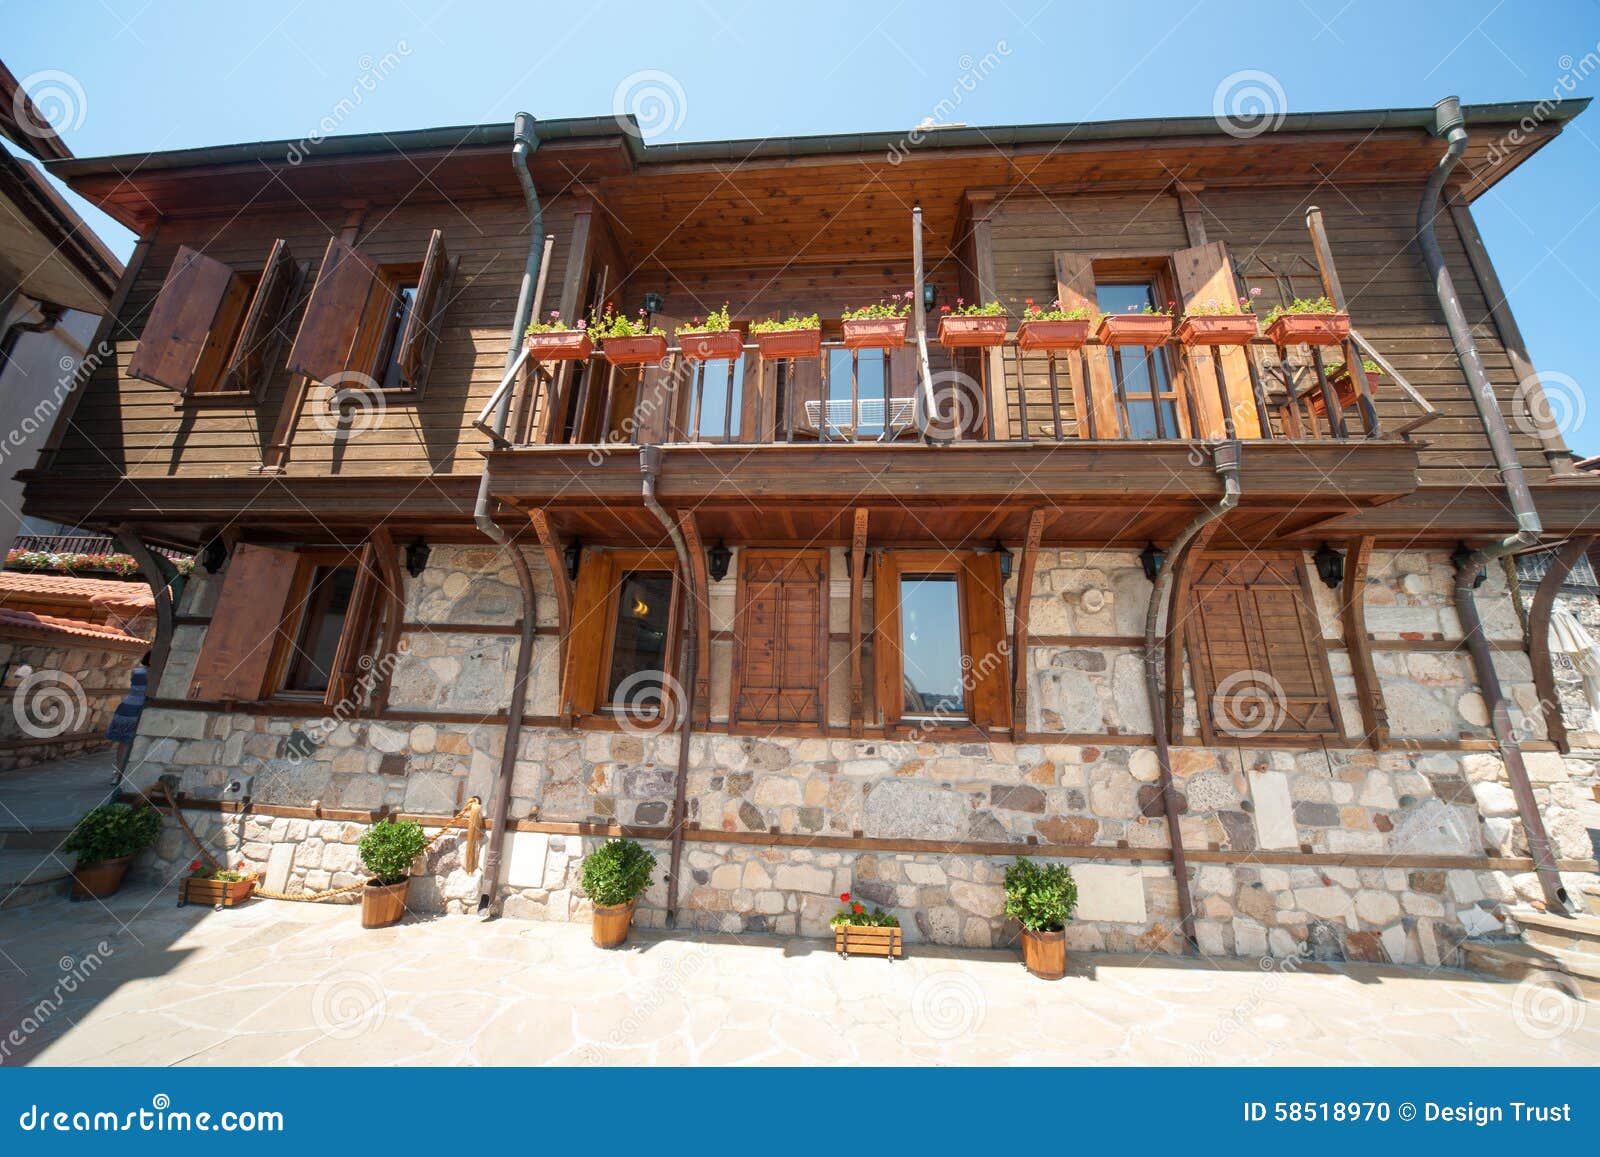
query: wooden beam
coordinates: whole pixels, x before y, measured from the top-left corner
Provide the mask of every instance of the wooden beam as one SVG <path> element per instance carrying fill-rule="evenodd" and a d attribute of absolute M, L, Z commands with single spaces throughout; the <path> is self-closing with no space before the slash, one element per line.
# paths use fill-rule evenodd
<path fill-rule="evenodd" d="M 147 685 L 152 695 L 158 691 L 172 641 L 175 616 L 175 607 L 170 584 L 153 554 L 133 526 L 123 525 L 117 528 L 116 537 L 120 545 L 134 560 L 152 592 L 157 620 L 157 629 L 147 673 Z"/>
<path fill-rule="evenodd" d="M 860 738 L 864 725 L 864 700 L 862 658 L 862 608 L 866 558 L 866 545 L 868 530 L 868 509 L 858 507 L 854 512 L 851 544 L 848 558 L 850 581 L 849 628 L 850 662 L 850 735 Z"/>
<path fill-rule="evenodd" d="M 1372 647 L 1365 620 L 1364 597 L 1374 539 L 1369 535 L 1350 540 L 1347 550 L 1340 609 L 1345 646 L 1350 658 L 1364 730 L 1369 746 L 1376 751 L 1382 749 L 1388 740 L 1390 728 L 1382 688 L 1375 669 Z"/>
<path fill-rule="evenodd" d="M 989 430 L 993 439 L 1004 442 L 1011 437 L 1003 351 L 999 346 L 979 351 L 978 356 L 985 359 L 988 393 L 984 401 L 989 411 Z M 972 233 L 976 264 L 977 298 L 979 303 L 998 299 L 999 293 L 991 223 L 987 216 L 991 205 L 974 206 Z"/>
<path fill-rule="evenodd" d="M 1018 573 L 1015 603 L 1012 654 L 1013 693 L 1012 726 L 1015 731 L 1027 730 L 1027 697 L 1029 682 L 1028 649 L 1032 591 L 1037 552 L 1042 535 L 1046 512 L 1043 508 L 1033 510 L 1030 515 Z"/>
<path fill-rule="evenodd" d="M 1152 704 L 1152 710 L 1166 710 L 1168 719 L 1168 735 L 1174 742 L 1183 736 L 1184 642 L 1187 636 L 1186 626 L 1187 608 L 1193 584 L 1195 562 L 1202 557 L 1210 540 L 1220 527 L 1222 519 L 1212 519 L 1197 532 L 1181 555 L 1172 561 L 1173 573 L 1164 639 L 1166 671 L 1164 704 Z M 1197 710 L 1202 738 L 1207 745 L 1215 742 L 1207 703 L 1201 701 L 1200 687 L 1197 679 Z"/>
<path fill-rule="evenodd" d="M 552 526 L 545 509 L 536 508 L 529 511 L 529 517 L 537 536 L 548 567 L 551 573 L 558 613 L 560 671 L 565 671 L 566 651 L 572 625 L 573 585 L 568 576 L 563 555 L 564 543 Z"/>
<path fill-rule="evenodd" d="M 374 666 L 378 668 L 379 662 L 395 652 L 404 629 L 405 598 L 404 583 L 400 570 L 396 545 L 387 526 L 379 523 L 371 535 L 374 556 L 385 591 L 384 608 L 380 625 L 381 635 L 380 651 L 370 656 Z M 392 670 L 379 683 L 367 706 L 368 717 L 380 715 L 387 709 L 392 677 Z"/>
<path fill-rule="evenodd" d="M 1175 189 L 1190 248 L 1208 244 L 1202 209 L 1196 193 L 1198 186 L 1186 186 L 1179 184 Z"/>
<path fill-rule="evenodd" d="M 1553 562 L 1536 589 L 1529 609 L 1524 639 L 1532 670 L 1536 691 L 1546 725 L 1547 737 L 1563 755 L 1571 749 L 1561 708 L 1549 646 L 1550 620 L 1555 599 L 1576 561 L 1586 553 L 1596 536 L 1591 535 L 1570 538 L 1558 551 Z"/>
<path fill-rule="evenodd" d="M 680 511 L 678 515 L 680 526 L 690 558 L 691 573 L 688 577 L 691 595 L 697 602 L 698 612 L 696 616 L 697 656 L 695 679 L 695 701 L 694 722 L 696 726 L 704 726 L 709 720 L 710 680 L 710 614 L 705 552 L 692 511 Z"/>

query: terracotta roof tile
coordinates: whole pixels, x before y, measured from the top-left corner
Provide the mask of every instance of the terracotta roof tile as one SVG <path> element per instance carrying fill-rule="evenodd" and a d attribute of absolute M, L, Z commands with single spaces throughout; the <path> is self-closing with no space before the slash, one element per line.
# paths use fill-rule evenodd
<path fill-rule="evenodd" d="M 0 634 L 8 629 L 49 636 L 63 636 L 123 643 L 136 647 L 149 646 L 145 639 L 113 627 L 59 616 L 46 615 L 0 607 Z"/>
<path fill-rule="evenodd" d="M 121 604 L 154 608 L 154 600 L 148 585 L 142 582 L 94 579 L 68 575 L 5 570 L 0 572 L 0 602 L 4 602 L 5 593 L 59 595 L 80 598 L 87 604 L 90 600 L 102 598 Z"/>

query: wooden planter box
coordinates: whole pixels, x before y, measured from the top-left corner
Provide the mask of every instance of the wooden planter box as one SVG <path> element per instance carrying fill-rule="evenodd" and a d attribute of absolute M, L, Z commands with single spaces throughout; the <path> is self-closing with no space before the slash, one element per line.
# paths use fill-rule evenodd
<path fill-rule="evenodd" d="M 1101 319 L 1098 331 L 1099 340 L 1107 346 L 1135 346 L 1152 347 L 1164 344 L 1171 337 L 1173 320 L 1168 314 L 1106 314 Z"/>
<path fill-rule="evenodd" d="M 1044 320 L 1023 321 L 1018 332 L 1018 344 L 1020 349 L 1046 351 L 1079 349 L 1087 343 L 1091 322 L 1086 319 Z"/>
<path fill-rule="evenodd" d="M 843 344 L 846 349 L 879 349 L 890 350 L 905 345 L 909 318 L 901 317 L 848 320 L 842 323 Z"/>
<path fill-rule="evenodd" d="M 843 958 L 853 954 L 871 956 L 883 956 L 892 960 L 903 956 L 902 927 L 864 926 L 840 924 L 833 926 L 836 950 Z"/>
<path fill-rule="evenodd" d="M 252 874 L 239 881 L 223 881 L 192 876 L 181 878 L 180 883 L 179 908 L 191 903 L 209 905 L 218 910 L 236 906 L 251 896 L 258 881 L 258 876 Z"/>
<path fill-rule="evenodd" d="M 821 330 L 817 329 L 758 332 L 753 336 L 761 356 L 766 359 L 787 358 L 807 358 L 820 356 Z"/>
<path fill-rule="evenodd" d="M 1249 344 L 1258 334 L 1257 320 L 1252 314 L 1240 314 L 1234 315 L 1189 315 L 1182 320 L 1176 331 L 1176 337 L 1184 346 L 1241 346 Z"/>
<path fill-rule="evenodd" d="M 645 335 L 633 337 L 607 338 L 601 341 L 602 353 L 610 364 L 621 366 L 641 365 L 662 360 L 666 355 L 668 347 L 666 337 L 659 335 Z"/>
<path fill-rule="evenodd" d="M 743 335 L 737 330 L 727 330 L 697 333 L 687 333 L 680 331 L 676 334 L 683 356 L 692 361 L 703 362 L 715 360 L 734 360 L 740 356 L 743 346 Z"/>
<path fill-rule="evenodd" d="M 526 335 L 526 346 L 531 356 L 541 361 L 567 361 L 588 359 L 592 353 L 592 341 L 584 330 L 537 331 Z"/>
<path fill-rule="evenodd" d="M 1003 316 L 972 315 L 956 316 L 947 315 L 940 318 L 938 334 L 938 342 L 947 348 L 979 348 L 999 346 L 1004 343 L 1009 326 L 1009 319 Z"/>
<path fill-rule="evenodd" d="M 1266 336 L 1278 346 L 1305 345 L 1339 345 L 1348 337 L 1350 330 L 1350 317 L 1344 313 L 1313 313 L 1309 314 L 1281 314 L 1267 327 Z"/>

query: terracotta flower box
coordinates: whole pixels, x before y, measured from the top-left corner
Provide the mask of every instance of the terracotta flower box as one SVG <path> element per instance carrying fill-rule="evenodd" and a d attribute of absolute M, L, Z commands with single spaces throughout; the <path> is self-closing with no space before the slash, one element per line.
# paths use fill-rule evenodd
<path fill-rule="evenodd" d="M 1281 314 L 1268 325 L 1265 335 L 1277 346 L 1300 345 L 1338 345 L 1348 337 L 1350 330 L 1350 317 L 1344 313 L 1311 313 L 1289 314 Z"/>
<path fill-rule="evenodd" d="M 1027 320 L 1022 323 L 1018 332 L 1018 346 L 1024 350 L 1069 350 L 1081 348 L 1088 340 L 1091 324 L 1088 318 L 1080 319 L 1046 320 Z"/>
<path fill-rule="evenodd" d="M 738 359 L 743 349 L 743 335 L 737 330 L 692 333 L 678 332 L 677 337 L 683 354 L 688 360 L 700 362 Z"/>
<path fill-rule="evenodd" d="M 1184 346 L 1241 346 L 1249 344 L 1257 335 L 1258 330 L 1256 318 L 1251 314 L 1186 315 L 1176 328 L 1176 337 Z"/>
<path fill-rule="evenodd" d="M 807 358 L 820 356 L 821 329 L 798 329 L 792 330 L 758 332 L 753 335 L 761 356 L 768 359 L 783 358 Z"/>
<path fill-rule="evenodd" d="M 1171 337 L 1173 320 L 1169 314 L 1126 313 L 1122 314 L 1106 314 L 1101 318 L 1097 337 L 1107 346 L 1133 346 L 1154 347 L 1164 343 Z"/>
<path fill-rule="evenodd" d="M 180 891 L 178 906 L 193 904 L 209 905 L 216 909 L 230 908 L 238 905 L 251 896 L 258 882 L 258 876 L 253 873 L 238 881 L 229 881 L 192 876 L 183 877 L 180 881 Z"/>
<path fill-rule="evenodd" d="M 1009 319 L 1004 316 L 978 315 L 947 315 L 940 318 L 938 334 L 938 343 L 947 348 L 979 348 L 999 346 L 1004 343 L 1009 326 Z"/>
<path fill-rule="evenodd" d="M 592 342 L 585 330 L 552 330 L 526 334 L 526 346 L 532 357 L 542 361 L 570 361 L 587 359 L 592 353 Z"/>
<path fill-rule="evenodd" d="M 615 337 L 603 339 L 601 345 L 603 355 L 610 364 L 621 366 L 641 365 L 662 360 L 667 354 L 667 339 L 662 335 L 643 335 L 630 337 Z"/>
<path fill-rule="evenodd" d="M 1358 392 L 1346 365 L 1342 364 L 1327 371 L 1328 383 L 1334 387 L 1336 397 L 1342 411 L 1348 411 L 1356 405 Z M 1312 390 L 1307 399 L 1310 410 L 1320 416 L 1325 416 L 1327 406 L 1319 390 Z M 1368 390 L 1375 398 L 1384 376 L 1381 371 L 1366 370 Z"/>
<path fill-rule="evenodd" d="M 903 956 L 903 944 L 902 929 L 897 926 L 865 926 L 845 924 L 834 924 L 835 948 L 843 958 L 852 954 L 885 957 L 892 960 Z"/>
<path fill-rule="evenodd" d="M 880 349 L 891 350 L 905 345 L 909 319 L 905 317 L 893 318 L 876 318 L 847 320 L 842 323 L 843 344 L 846 349 Z"/>

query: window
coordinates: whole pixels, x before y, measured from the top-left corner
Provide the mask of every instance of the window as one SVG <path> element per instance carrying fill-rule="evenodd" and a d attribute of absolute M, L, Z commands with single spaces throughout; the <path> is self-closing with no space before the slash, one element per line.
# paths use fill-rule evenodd
<path fill-rule="evenodd" d="M 605 705 L 615 711 L 629 712 L 653 710 L 661 701 L 671 628 L 669 614 L 671 609 L 672 575 L 669 570 L 627 571 L 621 577 L 610 634 L 610 656 Z"/>
<path fill-rule="evenodd" d="M 1137 439 L 1173 438 L 1181 436 L 1177 395 L 1173 386 L 1165 348 L 1121 347 L 1125 436 Z M 1140 312 L 1147 308 L 1165 307 L 1152 280 L 1124 282 L 1101 282 L 1096 285 L 1096 306 L 1102 313 Z"/>
<path fill-rule="evenodd" d="M 565 667 L 562 685 L 563 714 L 658 717 L 666 704 L 682 701 L 669 678 L 677 652 L 679 582 L 675 581 L 675 558 L 671 550 L 625 549 L 585 549 L 582 553 L 565 653 Z"/>
<path fill-rule="evenodd" d="M 955 574 L 932 574 L 924 575 L 903 575 L 900 580 L 900 621 L 904 698 L 901 717 L 967 717 L 966 695 L 962 684 L 962 641 L 958 579 Z"/>
<path fill-rule="evenodd" d="M 325 693 L 330 683 L 339 644 L 344 630 L 357 575 L 356 565 L 314 566 L 299 628 L 288 660 L 284 691 Z"/>
<path fill-rule="evenodd" d="M 740 551 L 732 693 L 732 718 L 735 723 L 783 723 L 823 725 L 827 699 L 828 639 L 828 557 L 825 549 L 744 549 Z"/>

